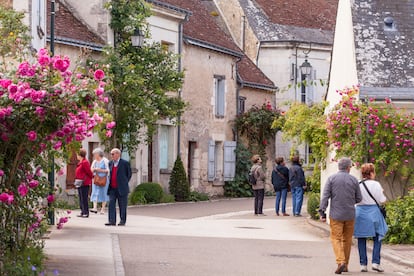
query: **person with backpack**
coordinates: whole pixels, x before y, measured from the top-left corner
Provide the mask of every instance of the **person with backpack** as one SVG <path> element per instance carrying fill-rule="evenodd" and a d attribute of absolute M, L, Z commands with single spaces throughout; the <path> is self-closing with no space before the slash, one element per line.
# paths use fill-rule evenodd
<path fill-rule="evenodd" d="M 282 200 L 282 216 L 290 216 L 286 212 L 286 201 L 288 192 L 289 178 L 289 170 L 286 166 L 283 157 L 278 157 L 275 159 L 276 165 L 272 172 L 272 182 L 274 189 L 276 193 L 276 198 L 275 207 L 276 215 L 279 216 L 280 202 Z"/>
<path fill-rule="evenodd" d="M 253 165 L 251 168 L 249 175 L 249 181 L 252 186 L 253 191 L 254 195 L 254 207 L 255 215 L 258 216 L 258 215 L 265 216 L 263 212 L 264 189 L 265 187 L 265 174 L 262 167 L 262 160 L 260 156 L 255 154 L 252 158 Z"/>

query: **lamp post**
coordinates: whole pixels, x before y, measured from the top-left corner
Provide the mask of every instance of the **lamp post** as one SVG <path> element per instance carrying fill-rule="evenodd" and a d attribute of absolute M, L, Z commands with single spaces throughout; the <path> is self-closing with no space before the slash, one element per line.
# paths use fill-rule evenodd
<path fill-rule="evenodd" d="M 301 75 L 301 101 L 302 103 L 306 103 L 306 87 L 305 82 L 308 76 L 310 76 L 313 68 L 312 69 L 312 65 L 308 62 L 307 58 L 308 58 L 306 54 L 305 59 L 305 60 L 300 67 Z"/>
<path fill-rule="evenodd" d="M 50 48 L 51 56 L 54 56 L 55 46 L 54 48 L 55 32 L 55 0 L 51 0 L 51 6 L 50 25 L 51 23 L 50 30 Z M 50 194 L 54 194 L 55 182 L 55 173 L 54 175 L 55 165 L 54 157 L 53 155 L 49 157 L 50 159 L 50 166 L 48 175 L 48 179 L 50 184 Z M 49 222 L 50 226 L 55 224 L 55 217 L 54 210 L 51 210 L 48 212 Z M 49 205 L 50 207 L 50 202 Z"/>

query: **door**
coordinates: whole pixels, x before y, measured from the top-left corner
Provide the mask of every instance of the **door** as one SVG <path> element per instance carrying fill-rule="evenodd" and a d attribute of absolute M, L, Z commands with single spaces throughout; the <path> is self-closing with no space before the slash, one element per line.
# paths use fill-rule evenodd
<path fill-rule="evenodd" d="M 148 145 L 148 182 L 152 182 L 153 180 L 153 144 L 151 141 Z"/>
<path fill-rule="evenodd" d="M 76 150 L 73 150 L 67 164 L 66 179 L 66 189 L 74 189 L 75 174 L 78 161 L 77 158 L 77 154 Z"/>
<path fill-rule="evenodd" d="M 189 142 L 188 151 L 188 167 L 187 165 L 188 179 L 191 187 L 194 183 L 193 184 L 194 171 L 194 166 L 195 152 L 197 144 L 196 142 L 192 141 Z"/>

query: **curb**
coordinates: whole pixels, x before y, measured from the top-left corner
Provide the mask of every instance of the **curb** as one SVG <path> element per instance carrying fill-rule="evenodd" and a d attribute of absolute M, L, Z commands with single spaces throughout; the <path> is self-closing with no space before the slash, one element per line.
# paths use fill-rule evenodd
<path fill-rule="evenodd" d="M 387 260 L 400 265 L 410 267 L 410 268 L 414 268 L 414 262 L 406 259 L 402 259 L 402 258 L 393 254 L 388 250 L 383 248 L 381 251 L 381 257 Z M 312 226 L 324 232 L 329 235 L 330 234 L 330 230 L 328 224 L 316 221 L 311 219 L 312 218 L 307 218 L 307 223 Z M 368 245 L 367 250 L 371 253 L 372 251 L 372 247 Z M 353 246 L 357 247 L 356 245 Z"/>

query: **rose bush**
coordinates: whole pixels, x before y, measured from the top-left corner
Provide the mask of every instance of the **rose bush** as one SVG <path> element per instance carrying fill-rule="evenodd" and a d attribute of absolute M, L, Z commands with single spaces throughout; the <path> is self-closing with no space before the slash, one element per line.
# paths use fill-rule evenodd
<path fill-rule="evenodd" d="M 387 99 L 383 102 L 376 102 L 375 99 L 367 99 L 361 102 L 358 98 L 359 90 L 358 86 L 338 91 L 343 98 L 330 112 L 327 119 L 328 127 L 328 139 L 327 143 L 336 150 L 336 158 L 343 156 L 350 156 L 357 167 L 364 162 L 368 161 L 374 163 L 377 169 L 377 176 L 383 185 L 387 194 L 388 198 L 393 199 L 408 193 L 414 171 L 412 164 L 414 156 L 414 143 L 413 139 L 414 131 L 414 116 L 404 110 L 400 109 L 393 104 L 391 99 Z"/>
<path fill-rule="evenodd" d="M 42 247 L 41 236 L 49 206 L 53 207 L 55 198 L 44 175 L 49 167 L 50 156 L 61 157 L 66 155 L 74 142 L 79 142 L 91 135 L 93 130 L 98 126 L 110 134 L 110 129 L 114 127 L 114 122 L 104 122 L 102 114 L 98 114 L 97 110 L 102 110 L 101 106 L 105 104 L 103 93 L 96 93 L 97 90 L 103 91 L 105 74 L 101 69 L 85 71 L 75 69 L 75 73 L 69 69 L 71 63 L 69 58 L 60 56 L 51 57 L 46 49 L 41 49 L 38 54 L 36 62 L 23 61 L 15 71 L 0 72 L 0 275 L 24 275 L 34 264 L 28 261 L 25 252 L 37 252 L 30 249 Z M 58 220 L 59 229 L 68 219 L 64 217 Z"/>

